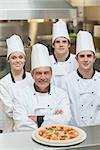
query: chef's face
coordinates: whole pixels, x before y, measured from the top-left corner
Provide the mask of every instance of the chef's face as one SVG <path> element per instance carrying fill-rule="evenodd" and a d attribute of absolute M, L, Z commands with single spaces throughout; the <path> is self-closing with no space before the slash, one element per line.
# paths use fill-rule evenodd
<path fill-rule="evenodd" d="M 50 83 L 52 72 L 50 67 L 41 67 L 34 69 L 32 72 L 32 76 L 35 82 L 36 87 L 38 91 L 43 92 L 47 92 L 48 90 L 49 85 Z"/>
<path fill-rule="evenodd" d="M 93 69 L 93 65 L 96 59 L 96 58 L 95 54 L 91 51 L 90 51 L 86 50 L 88 51 L 83 51 L 79 53 L 76 57 L 77 60 L 79 64 L 79 67 L 82 71 L 82 69 L 85 70 L 89 70 Z"/>
<path fill-rule="evenodd" d="M 69 53 L 69 49 L 70 45 L 68 40 L 67 39 L 63 37 L 58 37 L 60 38 L 56 38 L 53 44 L 54 52 L 58 54 L 64 54 Z"/>
<path fill-rule="evenodd" d="M 15 71 L 19 71 L 22 70 L 25 64 L 25 55 L 23 53 L 19 52 L 14 52 L 9 56 L 8 60 L 9 64 L 10 62 L 11 70 Z"/>

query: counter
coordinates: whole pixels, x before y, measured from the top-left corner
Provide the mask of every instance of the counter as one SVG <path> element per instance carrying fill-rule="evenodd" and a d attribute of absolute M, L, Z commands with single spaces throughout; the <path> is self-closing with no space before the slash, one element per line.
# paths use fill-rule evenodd
<path fill-rule="evenodd" d="M 31 137 L 32 132 L 21 132 L 5 133 L 1 133 L 0 136 L 0 150 L 68 150 L 66 149 L 71 150 L 71 149 L 74 150 L 100 150 L 100 126 L 92 126 L 90 127 L 86 127 L 82 128 L 87 134 L 87 139 L 83 142 L 79 144 L 72 146 L 66 147 L 68 146 L 62 147 L 55 147 L 45 146 L 37 143 L 32 140 Z"/>

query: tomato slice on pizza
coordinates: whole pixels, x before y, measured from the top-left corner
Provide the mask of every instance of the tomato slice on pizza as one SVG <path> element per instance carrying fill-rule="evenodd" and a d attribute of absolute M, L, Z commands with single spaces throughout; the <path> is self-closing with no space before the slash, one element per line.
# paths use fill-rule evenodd
<path fill-rule="evenodd" d="M 80 129 L 72 126 L 62 125 L 50 125 L 52 126 L 41 127 L 37 130 L 35 134 L 36 138 L 40 140 L 41 141 L 43 141 L 49 143 L 59 143 L 57 144 L 61 143 L 59 144 L 64 143 L 70 143 L 74 141 L 78 141 L 81 137 L 81 133 Z"/>

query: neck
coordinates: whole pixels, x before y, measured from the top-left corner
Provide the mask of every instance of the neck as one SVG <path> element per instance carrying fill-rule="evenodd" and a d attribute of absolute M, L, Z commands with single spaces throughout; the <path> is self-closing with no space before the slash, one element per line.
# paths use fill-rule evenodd
<path fill-rule="evenodd" d="M 11 72 L 13 76 L 14 80 L 19 81 L 17 80 L 22 80 L 23 75 L 24 71 L 24 69 L 20 70 L 16 70 L 18 71 L 12 70 L 11 71 Z"/>
<path fill-rule="evenodd" d="M 65 55 L 65 53 L 63 54 L 59 54 L 55 52 L 54 53 L 54 54 L 57 60 L 57 62 L 61 62 L 65 61 L 68 56 L 69 56 L 69 52 L 68 51 Z"/>
<path fill-rule="evenodd" d="M 93 69 L 89 70 L 84 70 L 78 69 L 78 70 L 84 79 L 91 79 L 93 75 L 94 71 Z"/>
<path fill-rule="evenodd" d="M 34 83 L 34 87 L 37 92 L 43 93 L 47 93 L 48 92 L 49 94 L 50 90 L 50 85 L 47 87 L 43 89 L 41 89 L 35 84 Z"/>

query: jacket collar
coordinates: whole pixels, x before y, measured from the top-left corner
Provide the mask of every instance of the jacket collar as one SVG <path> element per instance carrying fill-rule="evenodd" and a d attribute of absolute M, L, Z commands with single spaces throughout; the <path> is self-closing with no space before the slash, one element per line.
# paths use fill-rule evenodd
<path fill-rule="evenodd" d="M 66 58 L 65 61 L 67 61 L 70 57 L 70 51 L 69 54 Z M 57 62 L 57 59 L 53 51 L 53 55 L 56 62 Z"/>
<path fill-rule="evenodd" d="M 11 78 L 13 83 L 15 83 L 15 80 L 11 71 L 10 72 Z M 25 79 L 26 75 L 25 69 L 24 67 L 24 72 L 22 76 L 22 79 Z"/>
<path fill-rule="evenodd" d="M 77 73 L 79 76 L 80 77 L 84 79 L 82 74 L 80 73 L 78 69 L 77 68 Z M 91 78 L 93 77 L 95 73 L 95 69 L 93 69 L 93 72 Z"/>
<path fill-rule="evenodd" d="M 45 92 L 40 92 L 37 88 L 34 82 L 34 88 L 36 92 L 44 93 Z M 48 94 L 50 94 L 50 90 L 51 86 L 49 83 Z"/>

